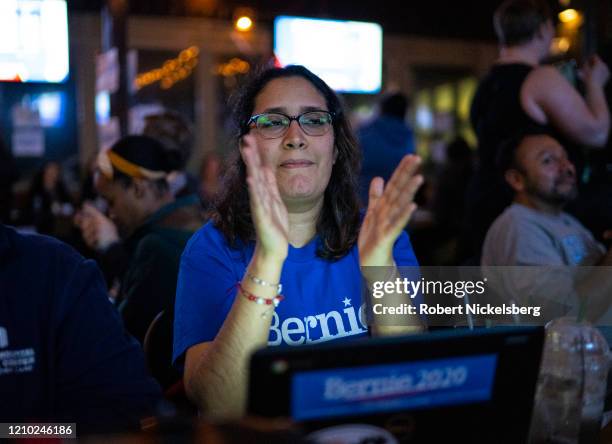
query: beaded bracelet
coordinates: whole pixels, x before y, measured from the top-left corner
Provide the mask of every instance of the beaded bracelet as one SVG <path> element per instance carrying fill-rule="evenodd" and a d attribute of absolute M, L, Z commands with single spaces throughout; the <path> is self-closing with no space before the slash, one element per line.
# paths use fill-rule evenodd
<path fill-rule="evenodd" d="M 238 283 L 238 289 L 242 295 L 250 301 L 255 302 L 260 305 L 274 305 L 274 307 L 278 307 L 279 303 L 284 299 L 284 296 L 279 294 L 272 298 L 266 298 L 257 296 L 247 291 L 242 287 L 241 283 Z"/>
<path fill-rule="evenodd" d="M 282 290 L 282 284 L 280 283 L 276 284 L 268 282 L 248 273 L 247 272 L 247 277 L 253 282 L 258 285 L 276 288 L 277 295 L 281 294 Z"/>

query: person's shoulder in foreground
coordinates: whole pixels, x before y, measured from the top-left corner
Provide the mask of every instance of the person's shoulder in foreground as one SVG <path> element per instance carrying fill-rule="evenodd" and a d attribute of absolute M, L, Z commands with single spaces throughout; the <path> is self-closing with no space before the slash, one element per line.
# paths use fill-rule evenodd
<path fill-rule="evenodd" d="M 89 431 L 101 432 L 137 428 L 140 418 L 152 414 L 160 397 L 160 389 L 147 372 L 141 350 L 136 341 L 125 333 L 120 318 L 108 299 L 104 281 L 100 272 L 93 261 L 86 260 L 68 246 L 52 238 L 35 235 L 23 235 L 0 224 L 0 356 L 0 391 L 10 402 L 0 403 L 0 420 L 6 421 L 45 420 L 77 423 L 77 433 Z"/>

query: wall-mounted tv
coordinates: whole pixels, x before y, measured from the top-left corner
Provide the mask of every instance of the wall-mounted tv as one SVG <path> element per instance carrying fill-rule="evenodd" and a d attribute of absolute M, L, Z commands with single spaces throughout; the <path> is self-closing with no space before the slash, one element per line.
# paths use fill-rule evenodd
<path fill-rule="evenodd" d="M 67 8 L 65 0 L 0 0 L 0 81 L 57 83 L 65 81 L 69 73 L 69 58 Z"/>
<path fill-rule="evenodd" d="M 279 16 L 274 21 L 274 50 L 276 58 L 282 66 L 294 64 L 304 65 L 323 79 L 334 89 L 339 92 L 362 93 L 376 93 L 380 91 L 382 75 L 382 27 L 375 23 L 315 19 L 299 17 Z"/>

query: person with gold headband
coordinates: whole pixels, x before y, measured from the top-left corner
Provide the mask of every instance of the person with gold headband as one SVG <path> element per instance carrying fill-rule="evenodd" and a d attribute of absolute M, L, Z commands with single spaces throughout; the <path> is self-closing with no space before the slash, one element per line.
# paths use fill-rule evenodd
<path fill-rule="evenodd" d="M 115 242 L 114 246 L 120 245 L 127 257 L 127 265 L 120 284 L 118 304 L 127 331 L 142 343 L 149 327 L 156 316 L 163 310 L 168 321 L 168 367 L 170 363 L 171 334 L 174 300 L 180 255 L 188 239 L 202 224 L 197 195 L 176 199 L 168 185 L 168 176 L 180 167 L 180 160 L 175 152 L 166 149 L 159 141 L 147 136 L 129 136 L 120 140 L 108 150 L 101 152 L 98 157 L 95 184 L 97 190 L 107 201 L 111 220 L 116 224 L 118 231 L 117 241 L 121 238 L 123 243 Z M 95 237 L 96 232 L 88 233 L 87 219 L 95 216 L 84 213 L 81 224 L 85 237 Z M 113 257 L 122 256 L 112 253 L 113 245 L 105 249 Z"/>

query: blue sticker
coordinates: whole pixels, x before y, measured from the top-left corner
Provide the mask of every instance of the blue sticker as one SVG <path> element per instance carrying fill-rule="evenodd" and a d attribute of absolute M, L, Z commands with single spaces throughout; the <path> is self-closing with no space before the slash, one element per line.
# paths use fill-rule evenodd
<path fill-rule="evenodd" d="M 406 363 L 400 363 L 311 371 L 296 373 L 292 379 L 291 388 L 291 415 L 294 420 L 309 420 L 343 416 L 361 415 L 384 412 L 409 410 L 490 401 L 492 394 L 492 389 L 497 361 L 497 355 L 492 354 L 469 357 L 449 358 Z"/>

